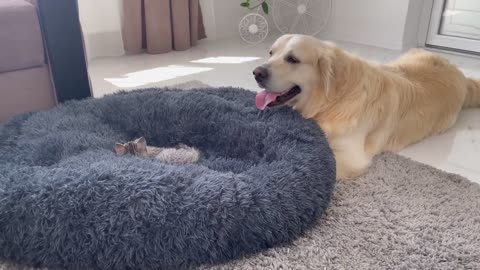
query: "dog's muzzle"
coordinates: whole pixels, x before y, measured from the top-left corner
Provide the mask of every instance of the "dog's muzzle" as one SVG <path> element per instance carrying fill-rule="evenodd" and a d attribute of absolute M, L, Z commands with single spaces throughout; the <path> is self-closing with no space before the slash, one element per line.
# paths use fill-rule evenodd
<path fill-rule="evenodd" d="M 264 66 L 260 66 L 256 68 L 255 68 L 253 72 L 254 77 L 258 84 L 260 85 L 264 85 L 268 80 L 270 76 L 270 73 L 268 69 Z"/>

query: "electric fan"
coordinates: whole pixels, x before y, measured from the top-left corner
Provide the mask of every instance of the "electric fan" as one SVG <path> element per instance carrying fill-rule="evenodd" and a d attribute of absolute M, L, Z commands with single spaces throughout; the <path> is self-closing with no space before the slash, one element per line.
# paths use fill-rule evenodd
<path fill-rule="evenodd" d="M 249 13 L 243 17 L 239 24 L 239 29 L 240 37 L 247 43 L 254 45 L 260 43 L 267 37 L 268 33 L 268 23 L 265 17 L 259 14 L 261 7 L 257 8 L 255 13 Z"/>
<path fill-rule="evenodd" d="M 332 10 L 332 0 L 273 0 L 271 9 L 274 22 L 279 31 L 285 34 L 297 34 L 316 35 L 322 31 L 328 24 Z"/>

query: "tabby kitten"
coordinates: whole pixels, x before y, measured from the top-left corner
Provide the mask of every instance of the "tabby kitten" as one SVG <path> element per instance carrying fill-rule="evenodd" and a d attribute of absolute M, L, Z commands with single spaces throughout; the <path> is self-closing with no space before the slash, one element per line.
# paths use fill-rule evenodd
<path fill-rule="evenodd" d="M 132 141 L 123 144 L 119 143 L 116 143 L 114 148 L 117 155 L 123 155 L 128 154 L 133 155 L 138 157 L 149 158 L 155 158 L 165 163 L 172 164 L 188 164 L 195 163 L 199 160 L 200 156 L 200 152 L 195 148 L 187 146 L 188 145 L 180 144 L 174 148 L 163 148 L 148 146 L 144 137 L 142 137 Z"/>

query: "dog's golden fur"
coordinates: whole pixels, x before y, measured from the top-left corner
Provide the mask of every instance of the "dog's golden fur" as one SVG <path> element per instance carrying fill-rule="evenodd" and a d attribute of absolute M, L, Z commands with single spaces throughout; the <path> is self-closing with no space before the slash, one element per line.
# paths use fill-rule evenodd
<path fill-rule="evenodd" d="M 331 43 L 321 41 L 312 37 L 299 35 L 284 35 L 272 45 L 271 57 L 264 66 L 270 71 L 270 77 L 266 85 L 268 91 L 281 92 L 295 85 L 301 86 L 302 92 L 288 103 L 307 118 L 314 119 L 323 129 L 334 152 L 337 163 L 337 178 L 344 179 L 359 175 L 367 168 L 373 156 L 385 151 L 397 151 L 428 136 L 443 132 L 454 124 L 462 107 L 471 106 L 480 106 L 480 81 L 466 78 L 459 69 L 440 56 L 421 49 L 413 49 L 390 64 L 378 64 L 369 62 L 346 52 Z M 292 55 L 300 61 L 293 64 L 285 60 L 287 55 Z"/>

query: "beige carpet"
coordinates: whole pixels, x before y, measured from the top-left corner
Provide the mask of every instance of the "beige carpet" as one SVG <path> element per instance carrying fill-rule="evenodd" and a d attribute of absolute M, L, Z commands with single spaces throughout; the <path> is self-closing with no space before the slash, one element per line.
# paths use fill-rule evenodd
<path fill-rule="evenodd" d="M 271 249 L 258 254 L 221 265 L 202 267 L 203 270 L 224 269 L 383 269 L 480 269 L 480 186 L 465 179 L 407 159 L 395 154 L 388 153 L 376 158 L 367 174 L 355 180 L 337 184 L 333 202 L 325 217 L 314 227 L 291 244 Z M 187 88 L 205 85 L 196 82 L 181 85 Z M 16 267 L 0 267 L 0 270 L 9 269 L 24 269 Z"/>

